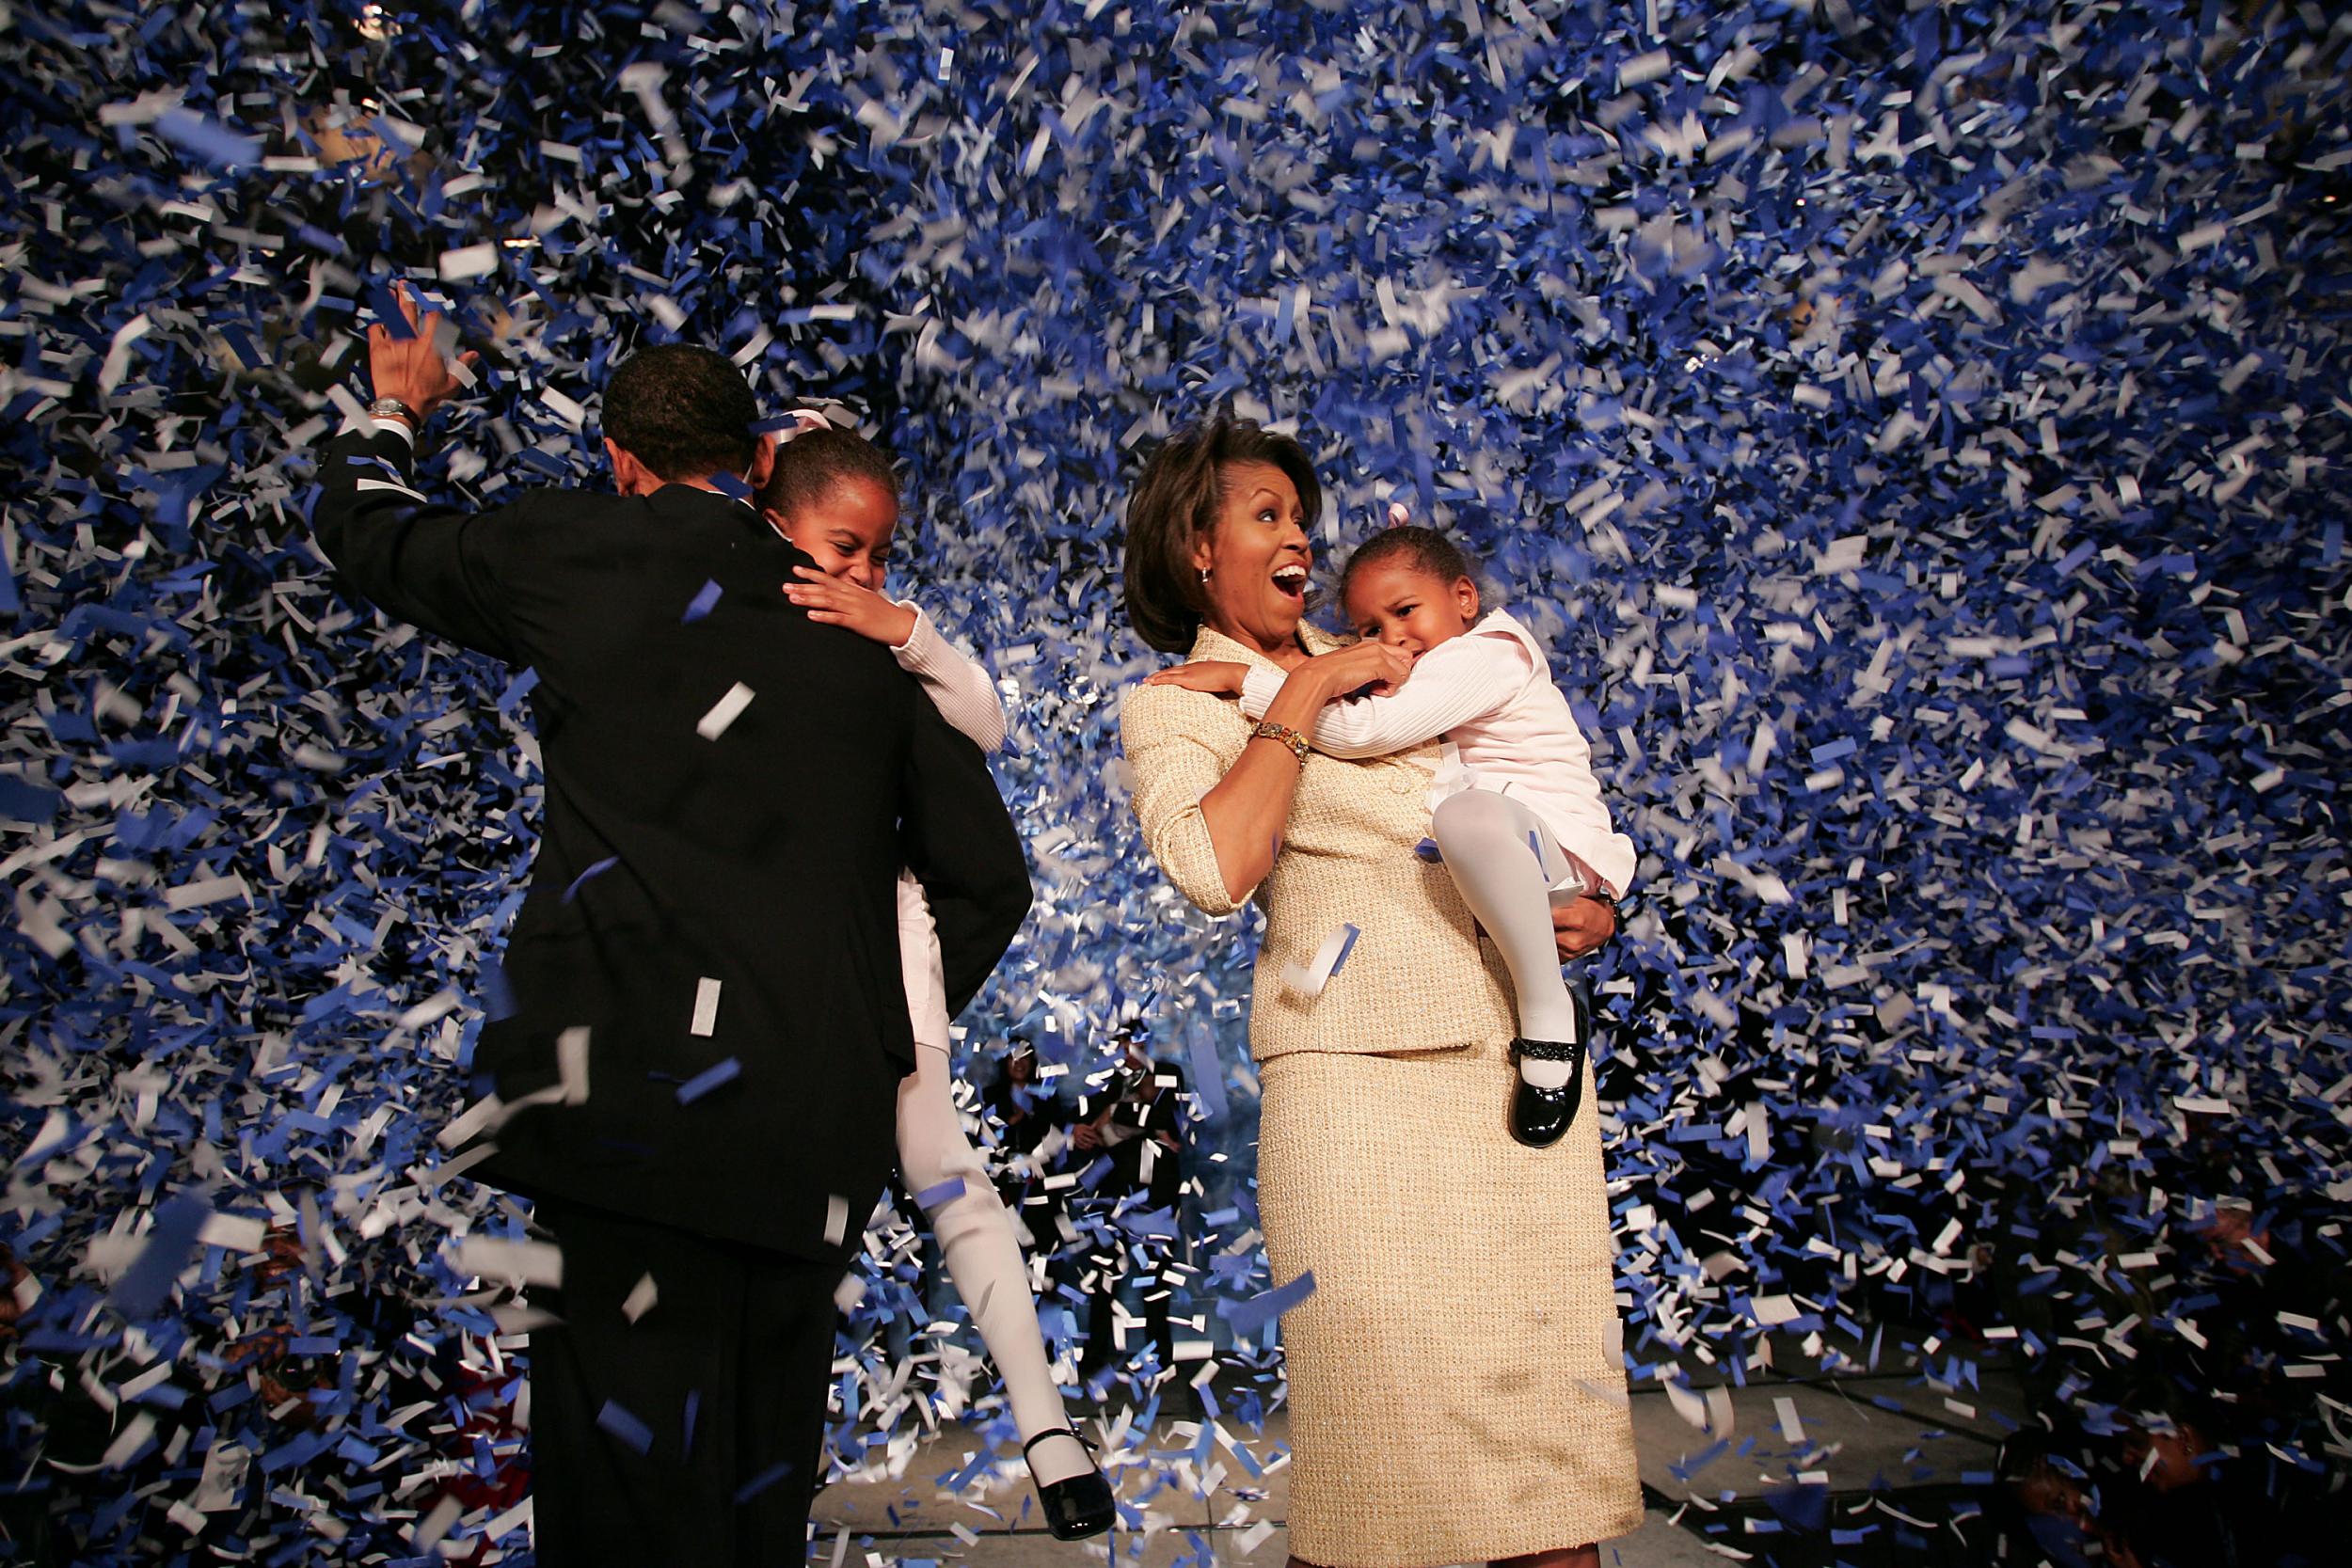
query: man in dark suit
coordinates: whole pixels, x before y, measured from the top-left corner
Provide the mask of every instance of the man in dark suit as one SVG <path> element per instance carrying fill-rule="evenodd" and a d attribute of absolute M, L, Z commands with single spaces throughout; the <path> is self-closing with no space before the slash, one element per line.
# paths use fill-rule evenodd
<path fill-rule="evenodd" d="M 968 1003 L 1008 944 L 1030 901 L 1023 850 L 977 750 L 946 723 L 880 643 L 813 623 L 779 591 L 807 561 L 737 496 L 762 482 L 773 454 L 742 376 L 707 349 L 646 348 L 612 374 L 601 416 L 618 494 L 541 490 L 483 514 L 433 503 L 410 486 L 416 430 L 459 382 L 405 294 L 405 326 L 371 329 L 371 423 L 337 436 L 321 456 L 313 530 L 347 588 L 399 619 L 537 673 L 532 698 L 547 779 L 541 846 L 503 962 L 515 1010 L 485 1025 L 476 1056 L 495 1093 L 461 1118 L 497 1146 L 480 1174 L 531 1198 L 563 1255 L 557 1326 L 533 1335 L 531 1375 L 537 1537 L 543 1564 L 801 1563 L 823 1426 L 837 1283 L 892 1166 L 895 1091 L 914 1057 L 898 957 L 894 879 L 902 863 L 924 881 L 937 926 L 951 1011 Z"/>

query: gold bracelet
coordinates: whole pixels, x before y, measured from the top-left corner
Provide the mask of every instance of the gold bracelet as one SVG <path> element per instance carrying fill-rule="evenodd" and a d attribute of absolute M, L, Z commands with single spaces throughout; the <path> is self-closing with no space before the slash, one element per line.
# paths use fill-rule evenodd
<path fill-rule="evenodd" d="M 1260 721 L 1252 730 L 1251 738 L 1265 738 L 1277 740 L 1290 750 L 1300 766 L 1305 766 L 1311 748 L 1308 737 L 1297 730 L 1270 721 Z"/>

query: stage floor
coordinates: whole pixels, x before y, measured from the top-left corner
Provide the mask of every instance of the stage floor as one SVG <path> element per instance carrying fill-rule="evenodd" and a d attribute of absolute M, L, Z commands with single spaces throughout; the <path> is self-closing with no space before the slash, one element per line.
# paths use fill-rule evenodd
<path fill-rule="evenodd" d="M 1602 1548 L 1606 1568 L 1667 1568 L 1745 1559 L 1781 1563 L 1990 1561 L 1992 1528 L 1968 1505 L 1988 1494 L 1998 1441 L 2016 1425 L 2024 1402 L 2013 1378 L 1987 1371 L 1979 1387 L 1948 1390 L 1910 1375 L 1762 1382 L 1729 1390 L 1729 1433 L 1698 1430 L 1662 1389 L 1636 1391 L 1631 1404 L 1649 1513 L 1643 1529 Z M 938 1482 L 968 1466 L 977 1450 L 969 1432 L 950 1428 L 892 1457 L 891 1471 L 832 1485 L 816 1501 L 820 1544 L 811 1559 L 854 1568 L 929 1561 L 1008 1568 L 1105 1561 L 1104 1542 L 1057 1544 L 1041 1528 L 1017 1453 L 1007 1448 L 993 1481 L 952 1496 Z M 1199 1420 L 1167 1420 L 1104 1449 L 1104 1463 L 1142 1528 L 1117 1531 L 1116 1562 L 1160 1568 L 1189 1561 L 1279 1566 L 1286 1556 L 1287 1467 L 1256 1476 L 1230 1449 L 1237 1445 L 1261 1467 L 1286 1452 L 1287 1420 L 1279 1410 L 1257 1433 L 1225 1423 L 1204 1457 Z M 1791 1531 L 1767 1499 L 1776 1492 L 1785 1509 L 1802 1474 L 1819 1526 Z M 1102 1440 L 1102 1422 L 1085 1421 L 1087 1435 Z"/>

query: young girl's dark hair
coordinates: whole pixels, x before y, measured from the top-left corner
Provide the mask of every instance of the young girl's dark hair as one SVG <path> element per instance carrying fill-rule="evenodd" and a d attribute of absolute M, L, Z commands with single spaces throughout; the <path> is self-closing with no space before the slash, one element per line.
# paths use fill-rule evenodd
<path fill-rule="evenodd" d="M 1429 573 L 1449 586 L 1463 577 L 1474 577 L 1471 564 L 1462 550 L 1439 531 L 1416 525 L 1389 527 L 1359 546 L 1344 564 L 1339 586 L 1339 599 L 1344 605 L 1350 585 L 1357 573 L 1373 565 L 1405 556 L 1415 568 Z"/>
<path fill-rule="evenodd" d="M 1128 505 L 1123 585 L 1124 603 L 1136 634 L 1150 646 L 1166 654 L 1189 651 L 1201 623 L 1207 598 L 1191 558 L 1198 537 L 1214 530 L 1225 467 L 1240 463 L 1264 463 L 1280 469 L 1292 482 L 1310 528 L 1321 515 L 1322 494 L 1309 453 L 1296 439 L 1222 412 L 1177 430 L 1150 454 Z"/>
<path fill-rule="evenodd" d="M 837 483 L 857 479 L 871 480 L 895 498 L 900 485 L 887 455 L 854 431 L 829 424 L 794 435 L 778 448 L 772 473 L 757 496 L 758 505 L 788 520 L 825 498 Z"/>

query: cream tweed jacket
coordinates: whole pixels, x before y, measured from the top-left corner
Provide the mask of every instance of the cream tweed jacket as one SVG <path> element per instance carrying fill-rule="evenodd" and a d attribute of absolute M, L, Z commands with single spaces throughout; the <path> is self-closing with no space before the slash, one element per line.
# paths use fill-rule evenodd
<path fill-rule="evenodd" d="M 1430 822 L 1428 794 L 1441 754 L 1436 741 L 1385 758 L 1350 763 L 1310 752 L 1273 869 L 1251 895 L 1267 913 L 1267 926 L 1254 973 L 1249 1043 L 1260 1061 L 1292 1052 L 1392 1053 L 1508 1041 L 1514 1032 L 1512 992 L 1499 956 L 1477 941 L 1475 925 L 1444 866 L 1394 851 L 1426 838 Z M 1120 732 L 1132 776 L 1135 811 L 1152 856 L 1180 893 L 1206 913 L 1232 911 L 1199 801 L 1236 762 L 1253 728 L 1233 701 L 1174 687 L 1136 686 L 1123 699 Z M 1286 966 L 1308 967 L 1327 936 L 1345 923 L 1361 932 L 1343 967 L 1346 981 L 1310 998 L 1282 980 Z M 1279 668 L 1244 645 L 1204 626 L 1188 657 Z M 1341 640 L 1303 625 L 1300 639 L 1312 654 L 1343 646 Z M 1365 787 L 1368 771 L 1381 787 Z"/>

